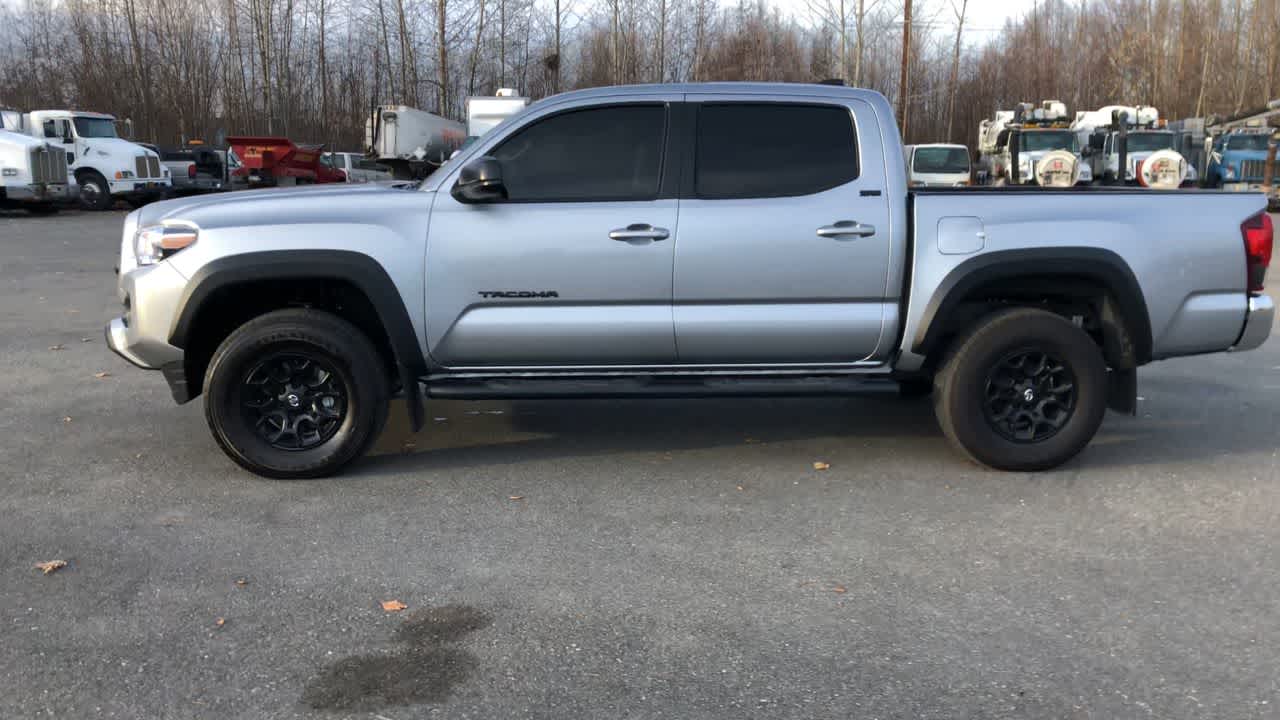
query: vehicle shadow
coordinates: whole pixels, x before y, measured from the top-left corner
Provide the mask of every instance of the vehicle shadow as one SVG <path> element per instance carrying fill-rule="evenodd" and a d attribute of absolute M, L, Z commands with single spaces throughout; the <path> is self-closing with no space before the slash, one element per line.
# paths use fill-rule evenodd
<path fill-rule="evenodd" d="M 499 402 L 428 401 L 426 426 L 418 433 L 410 433 L 403 403 L 394 403 L 389 421 L 373 452 L 357 472 L 395 471 L 419 466 L 438 469 L 509 464 L 566 457 L 594 457 L 637 452 L 668 452 L 832 438 L 845 442 L 890 438 L 916 440 L 911 451 L 968 465 L 949 445 L 938 428 L 929 398 L 903 399 L 891 394 L 856 397 L 686 400 L 558 400 Z M 1226 455 L 1277 450 L 1276 422 L 1280 417 L 1280 389 L 1252 392 L 1203 378 L 1145 377 L 1142 387 L 1146 397 L 1136 418 L 1109 412 L 1098 435 L 1082 455 L 1063 468 L 1070 471 L 1202 461 Z"/>
<path fill-rule="evenodd" d="M 394 403 L 388 423 L 370 458 L 360 464 L 363 471 L 402 469 L 412 465 L 445 468 L 516 463 L 565 457 L 599 456 L 635 452 L 666 452 L 826 438 L 890 437 L 936 438 L 939 453 L 947 451 L 928 398 L 906 400 L 892 395 L 846 398 L 806 398 L 683 400 L 553 400 L 502 402 L 428 401 L 426 428 L 411 434 L 402 402 Z"/>

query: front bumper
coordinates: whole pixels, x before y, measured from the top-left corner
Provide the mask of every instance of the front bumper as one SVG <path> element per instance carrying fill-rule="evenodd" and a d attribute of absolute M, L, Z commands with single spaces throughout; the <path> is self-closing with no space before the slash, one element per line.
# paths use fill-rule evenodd
<path fill-rule="evenodd" d="M 110 192 L 113 196 L 118 195 L 137 195 L 144 196 L 161 195 L 171 190 L 172 184 L 170 180 L 124 179 L 109 182 Z"/>
<path fill-rule="evenodd" d="M 5 197 L 10 201 L 28 203 L 63 202 L 75 199 L 77 189 L 75 185 L 60 183 L 37 183 L 18 186 L 8 186 L 4 188 Z"/>
<path fill-rule="evenodd" d="M 181 302 L 182 293 L 188 281 L 166 261 L 154 265 L 126 268 L 120 279 L 119 293 L 124 307 L 124 314 L 108 322 L 104 331 L 106 342 L 110 349 L 132 364 L 143 369 L 162 370 L 176 401 L 185 402 L 191 398 L 186 386 L 183 350 L 169 343 L 170 329 Z"/>
<path fill-rule="evenodd" d="M 1249 297 L 1246 317 L 1242 333 L 1231 350 L 1236 351 L 1252 350 L 1263 344 L 1269 336 L 1273 325 L 1275 309 L 1274 303 L 1270 296 L 1263 295 Z"/>

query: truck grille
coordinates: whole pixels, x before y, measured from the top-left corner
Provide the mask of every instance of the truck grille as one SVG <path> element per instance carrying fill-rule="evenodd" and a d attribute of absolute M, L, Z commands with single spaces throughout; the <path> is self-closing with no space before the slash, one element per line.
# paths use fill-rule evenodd
<path fill-rule="evenodd" d="M 1265 160 L 1244 160 L 1241 164 L 1241 179 L 1247 181 L 1263 182 L 1265 168 Z M 1273 167 L 1273 181 L 1280 179 L 1280 160 L 1278 160 Z"/>
<path fill-rule="evenodd" d="M 160 165 L 158 158 L 148 155 L 144 155 L 135 157 L 135 175 L 139 178 L 156 178 L 161 176 Z"/>
<path fill-rule="evenodd" d="M 66 152 L 62 149 L 49 146 L 32 149 L 30 156 L 34 183 L 63 184 L 67 182 L 67 169 Z"/>

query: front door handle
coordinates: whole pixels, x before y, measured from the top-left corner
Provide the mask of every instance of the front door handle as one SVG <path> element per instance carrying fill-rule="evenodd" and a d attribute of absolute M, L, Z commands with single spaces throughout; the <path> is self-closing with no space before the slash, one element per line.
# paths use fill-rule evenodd
<path fill-rule="evenodd" d="M 863 224 L 850 220 L 843 220 L 830 225 L 818 228 L 816 234 L 821 237 L 835 238 L 858 237 L 868 237 L 874 235 L 876 231 L 875 226 Z"/>
<path fill-rule="evenodd" d="M 670 235 L 669 230 L 659 227 L 655 227 L 649 224 L 639 223 L 610 231 L 609 236 L 612 240 L 623 241 L 646 240 L 657 241 L 667 239 Z"/>

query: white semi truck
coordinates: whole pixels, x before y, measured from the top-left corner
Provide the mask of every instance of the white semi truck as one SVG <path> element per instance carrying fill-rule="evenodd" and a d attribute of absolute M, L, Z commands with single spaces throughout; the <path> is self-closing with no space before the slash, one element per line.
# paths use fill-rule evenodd
<path fill-rule="evenodd" d="M 69 174 L 77 186 L 80 202 L 86 209 L 108 210 L 116 199 L 123 199 L 135 208 L 168 194 L 172 186 L 170 174 L 156 153 L 117 136 L 115 117 L 105 114 L 73 110 L 40 110 L 18 116 L 14 128 L 7 127 L 58 147 L 66 152 Z"/>
<path fill-rule="evenodd" d="M 1176 149 L 1177 137 L 1161 120 L 1157 108 L 1149 106 L 1107 105 L 1095 111 L 1079 111 L 1071 125 L 1091 167 L 1093 176 L 1106 185 L 1125 184 L 1156 188 L 1173 188 L 1194 183 L 1197 178 L 1196 168 Z"/>
<path fill-rule="evenodd" d="M 1070 129 L 1065 104 L 1056 100 L 1045 100 L 1038 107 L 1028 103 L 1019 103 L 1014 110 L 997 111 L 992 119 L 985 119 L 980 123 L 978 140 L 980 172 L 987 183 L 999 185 L 1034 184 L 1055 187 L 1065 187 L 1092 182 L 1092 171 L 1082 160 L 1076 136 Z"/>
<path fill-rule="evenodd" d="M 42 141 L 16 130 L 21 120 L 21 114 L 15 111 L 0 110 L 0 208 L 23 208 L 34 214 L 55 212 L 60 204 L 75 197 L 75 185 L 68 182 L 68 165 L 65 151 L 58 147 Z"/>

